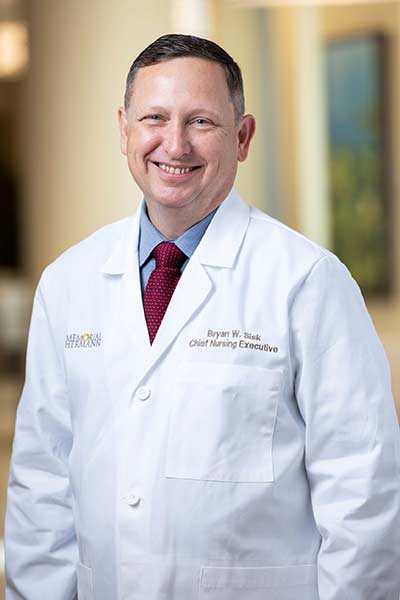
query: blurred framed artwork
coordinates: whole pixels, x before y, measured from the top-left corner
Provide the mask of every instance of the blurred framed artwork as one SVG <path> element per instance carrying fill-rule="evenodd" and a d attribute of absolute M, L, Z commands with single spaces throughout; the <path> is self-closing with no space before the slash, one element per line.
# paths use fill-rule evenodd
<path fill-rule="evenodd" d="M 366 295 L 387 296 L 391 291 L 392 253 L 390 234 L 390 164 L 388 148 L 387 39 L 379 33 L 337 39 L 327 43 L 326 56 L 329 139 L 329 173 L 333 250 L 347 266 Z"/>

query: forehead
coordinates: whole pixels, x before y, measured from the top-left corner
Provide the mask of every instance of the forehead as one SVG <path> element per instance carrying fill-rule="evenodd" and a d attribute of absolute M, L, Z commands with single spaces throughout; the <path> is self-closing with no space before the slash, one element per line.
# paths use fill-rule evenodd
<path fill-rule="evenodd" d="M 184 98 L 187 102 L 190 98 L 217 101 L 221 103 L 230 102 L 229 91 L 223 67 L 218 63 L 205 59 L 194 57 L 178 57 L 139 69 L 134 80 L 132 94 L 132 99 L 134 103 L 157 97 L 161 99 L 177 101 Z"/>

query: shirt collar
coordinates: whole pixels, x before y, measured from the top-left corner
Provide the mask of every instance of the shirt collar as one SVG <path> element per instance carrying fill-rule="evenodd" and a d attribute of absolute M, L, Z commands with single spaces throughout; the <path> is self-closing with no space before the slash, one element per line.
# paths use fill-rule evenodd
<path fill-rule="evenodd" d="M 154 248 L 160 243 L 164 241 L 173 241 L 188 258 L 192 256 L 218 208 L 215 209 L 209 214 L 182 234 L 175 240 L 169 240 L 159 232 L 151 222 L 147 214 L 145 201 L 143 202 L 141 211 L 140 220 L 139 249 L 139 266 L 142 267 L 150 256 Z"/>

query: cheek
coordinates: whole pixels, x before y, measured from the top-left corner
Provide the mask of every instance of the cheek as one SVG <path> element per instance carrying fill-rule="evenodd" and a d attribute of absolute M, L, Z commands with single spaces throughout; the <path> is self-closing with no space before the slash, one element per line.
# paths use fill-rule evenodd
<path fill-rule="evenodd" d="M 222 143 L 216 148 L 214 147 L 213 151 L 209 155 L 210 163 L 215 165 L 216 168 L 220 171 L 226 172 L 228 174 L 235 170 L 237 165 L 237 151 L 235 147 L 232 143 Z"/>
<path fill-rule="evenodd" d="M 139 158 L 139 159 L 144 157 L 160 145 L 160 135 L 153 131 L 137 131 L 133 130 L 130 135 L 128 142 L 128 153 L 135 158 Z"/>
<path fill-rule="evenodd" d="M 225 132 L 219 132 L 219 134 L 212 139 L 206 140 L 206 144 L 205 147 L 207 147 L 209 155 L 213 157 L 213 159 L 221 163 L 225 164 L 230 162 L 236 159 L 237 151 L 237 147 L 236 138 L 230 134 L 226 134 Z"/>

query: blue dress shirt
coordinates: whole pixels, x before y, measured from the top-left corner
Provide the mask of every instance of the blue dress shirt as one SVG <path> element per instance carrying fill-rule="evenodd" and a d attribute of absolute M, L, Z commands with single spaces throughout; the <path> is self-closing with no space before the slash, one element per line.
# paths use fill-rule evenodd
<path fill-rule="evenodd" d="M 144 291 L 151 273 L 155 267 L 155 260 L 151 255 L 154 248 L 160 243 L 164 241 L 173 241 L 188 258 L 183 264 L 181 268 L 181 273 L 185 269 L 186 265 L 196 249 L 215 213 L 217 209 L 215 209 L 209 214 L 182 234 L 176 240 L 169 240 L 160 233 L 151 222 L 147 214 L 145 202 L 143 204 L 140 219 L 139 250 L 139 262 L 142 293 Z"/>

